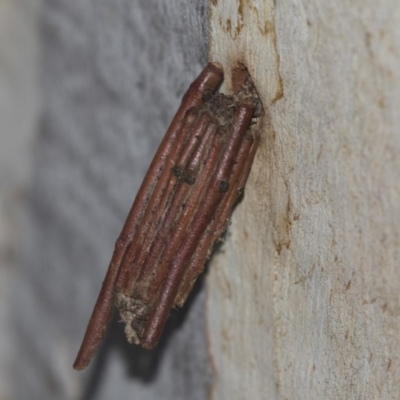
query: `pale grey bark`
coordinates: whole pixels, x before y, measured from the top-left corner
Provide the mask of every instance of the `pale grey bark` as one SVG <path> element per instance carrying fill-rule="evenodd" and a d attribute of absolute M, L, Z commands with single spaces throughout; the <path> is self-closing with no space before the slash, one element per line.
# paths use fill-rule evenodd
<path fill-rule="evenodd" d="M 204 296 L 200 284 L 185 309 L 172 316 L 159 347 L 151 352 L 127 344 L 120 324 L 115 323 L 105 345 L 86 372 L 72 371 L 72 365 L 112 253 L 114 244 L 142 179 L 157 146 L 179 104 L 182 94 L 207 61 L 207 2 L 195 0 L 89 1 L 50 0 L 43 2 L 41 24 L 42 65 L 41 69 L 42 115 L 34 150 L 33 176 L 27 194 L 26 209 L 20 225 L 23 235 L 18 248 L 20 267 L 13 287 L 12 314 L 14 353 L 12 365 L 13 395 L 15 399 L 203 399 L 207 397 L 211 377 L 206 343 L 204 321 Z"/>
<path fill-rule="evenodd" d="M 223 254 L 210 265 L 208 311 L 210 346 L 216 372 L 213 394 L 215 399 L 288 399 L 292 400 L 351 399 L 400 399 L 400 393 L 400 130 L 400 6 L 397 0 L 316 1 L 310 0 L 299 2 L 264 0 L 243 1 L 219 0 L 211 8 L 211 60 L 223 62 L 227 72 L 238 62 L 246 64 L 266 109 L 261 145 L 256 158 L 243 203 L 237 208 Z"/>
<path fill-rule="evenodd" d="M 224 90 L 229 91 L 231 67 L 241 62 L 248 68 L 267 112 L 261 123 L 262 141 L 242 204 L 236 210 L 222 254 L 214 260 L 208 279 L 207 334 L 216 375 L 212 391 L 213 399 L 396 399 L 400 397 L 400 324 L 400 226 L 400 94 L 400 8 L 397 1 L 314 1 L 294 2 L 212 0 L 210 58 L 224 64 L 227 78 Z M 71 367 L 113 249 L 113 244 L 153 153 L 185 89 L 207 60 L 207 5 L 205 0 L 90 1 L 47 0 L 42 7 L 42 119 L 33 151 L 35 162 L 24 214 L 19 219 L 19 231 L 24 234 L 15 248 L 19 263 L 18 275 L 2 281 L 0 320 L 12 329 L 5 342 L 2 329 L 0 355 L 11 357 L 4 343 L 13 343 L 12 363 L 1 360 L 0 372 L 11 365 L 11 376 L 0 380 L 13 388 L 12 399 L 206 399 L 211 381 L 203 311 L 205 295 L 199 286 L 187 308 L 173 317 L 159 350 L 150 354 L 126 343 L 120 326 L 114 322 L 113 332 L 88 372 L 73 372 Z M 9 231 L 1 226 L 0 243 L 8 243 Z M 36 111 L 28 107 L 32 126 Z M 12 295 L 12 302 L 4 302 L 4 293 Z"/>
<path fill-rule="evenodd" d="M 12 284 L 15 272 L 17 245 L 19 232 L 17 228 L 20 208 L 23 200 L 23 193 L 30 176 L 31 156 L 31 146 L 38 115 L 39 100 L 38 91 L 38 45 L 37 30 L 38 4 L 36 0 L 31 1 L 19 0 L 5 0 L 0 2 L 0 399 L 12 399 L 12 378 L 10 368 L 10 362 L 13 356 L 12 347 L 14 333 L 10 321 L 10 317 L 13 311 L 10 296 L 16 286 Z"/>

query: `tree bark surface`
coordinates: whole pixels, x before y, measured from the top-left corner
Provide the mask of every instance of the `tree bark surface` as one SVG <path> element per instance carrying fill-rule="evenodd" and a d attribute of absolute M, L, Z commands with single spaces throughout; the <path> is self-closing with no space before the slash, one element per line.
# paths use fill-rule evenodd
<path fill-rule="evenodd" d="M 221 254 L 214 258 L 208 276 L 208 304 L 207 319 L 211 354 L 216 375 L 212 393 L 212 399 L 400 399 L 400 267 L 400 7 L 397 1 L 335 1 L 275 2 L 271 0 L 236 1 L 216 0 L 211 2 L 211 21 L 210 60 L 223 63 L 227 76 L 225 91 L 231 91 L 230 71 L 239 63 L 245 65 L 253 79 L 264 106 L 262 142 L 254 164 L 243 202 L 237 207 Z"/>
<path fill-rule="evenodd" d="M 199 284 L 184 310 L 171 316 L 160 344 L 154 351 L 147 351 L 126 342 L 122 325 L 114 321 L 104 345 L 88 369 L 83 372 L 73 371 L 72 366 L 109 263 L 115 242 L 154 153 L 180 103 L 183 93 L 207 62 L 207 2 L 195 0 L 162 1 L 156 0 L 104 0 L 94 1 L 44 0 L 41 9 L 41 115 L 33 152 L 34 162 L 26 198 L 26 209 L 19 222 L 22 238 L 15 250 L 20 265 L 10 290 L 12 297 L 8 322 L 12 326 L 13 356 L 10 365 L 10 384 L 13 398 L 21 400 L 67 400 L 131 399 L 150 400 L 203 399 L 207 397 L 211 380 L 204 323 L 204 295 Z"/>

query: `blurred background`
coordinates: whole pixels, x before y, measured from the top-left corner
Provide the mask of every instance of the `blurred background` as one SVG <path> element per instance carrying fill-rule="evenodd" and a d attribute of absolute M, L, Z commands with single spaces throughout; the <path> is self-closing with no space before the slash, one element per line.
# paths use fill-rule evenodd
<path fill-rule="evenodd" d="M 126 344 L 120 324 L 115 321 L 103 347 L 91 366 L 83 372 L 73 371 L 72 365 L 109 262 L 114 244 L 152 156 L 174 113 L 186 88 L 207 62 L 207 0 L 81 0 L 0 0 L 0 362 L 0 400 L 49 399 L 206 399 L 211 379 L 204 325 L 204 297 L 202 281 L 198 284 L 186 307 L 172 316 L 160 346 L 152 352 Z"/>

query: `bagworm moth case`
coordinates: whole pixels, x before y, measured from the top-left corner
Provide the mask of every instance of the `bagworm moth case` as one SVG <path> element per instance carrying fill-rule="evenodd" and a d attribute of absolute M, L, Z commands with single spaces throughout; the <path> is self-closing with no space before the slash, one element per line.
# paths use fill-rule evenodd
<path fill-rule="evenodd" d="M 176 114 L 157 151 L 137 195 L 115 247 L 108 271 L 87 328 L 74 368 L 79 370 L 86 367 L 101 343 L 115 306 L 119 309 L 120 316 L 125 323 L 125 330 L 128 341 L 150 349 L 157 344 L 171 309 L 183 305 L 197 277 L 201 273 L 215 243 L 226 229 L 233 206 L 243 192 L 259 142 L 259 135 L 250 127 L 252 120 L 260 114 L 261 104 L 248 74 L 243 74 L 236 91 L 231 97 L 217 92 L 224 77 L 222 67 L 216 63 L 209 63 L 188 89 Z"/>

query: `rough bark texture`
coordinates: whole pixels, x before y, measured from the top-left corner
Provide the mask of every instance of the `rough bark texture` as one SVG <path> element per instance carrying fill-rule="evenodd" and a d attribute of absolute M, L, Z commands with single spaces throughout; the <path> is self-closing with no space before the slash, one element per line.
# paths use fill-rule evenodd
<path fill-rule="evenodd" d="M 137 190 L 156 148 L 178 106 L 184 91 L 207 62 L 207 3 L 199 0 L 87 1 L 52 0 L 42 3 L 42 66 L 43 114 L 34 150 L 35 162 L 25 215 L 21 222 L 24 237 L 17 251 L 22 261 L 18 277 L 14 285 L 12 308 L 14 351 L 12 373 L 15 399 L 203 399 L 207 397 L 210 375 L 204 325 L 204 296 L 198 287 L 185 310 L 173 316 L 158 348 L 150 352 L 126 343 L 121 324 L 115 323 L 103 349 L 87 372 L 79 373 L 72 370 L 72 364 L 110 259 L 114 245 Z"/>
<path fill-rule="evenodd" d="M 211 0 L 211 60 L 223 63 L 227 76 L 225 91 L 231 91 L 230 70 L 240 62 L 248 68 L 265 108 L 261 143 L 242 204 L 237 208 L 222 253 L 213 263 L 208 279 L 208 331 L 215 374 L 213 399 L 400 399 L 400 227 L 400 7 L 397 0 L 373 0 L 335 1 Z M 185 88 L 206 63 L 207 0 L 143 0 L 89 1 L 47 0 L 43 2 L 42 35 L 42 60 L 43 115 L 34 150 L 35 161 L 25 213 L 18 218 L 22 239 L 14 250 L 21 264 L 16 277 L 9 268 L 10 229 L 3 221 L 12 215 L 3 207 L 0 234 L 1 291 L 0 316 L 0 396 L 18 399 L 206 399 L 210 380 L 203 323 L 204 294 L 198 290 L 185 310 L 172 318 L 160 348 L 150 353 L 126 344 L 121 325 L 115 325 L 94 365 L 84 373 L 73 372 L 72 364 L 119 232 L 152 155 L 178 105 Z M 7 10 L 16 10 L 29 0 L 1 3 L 0 77 L 2 86 L 0 122 L 2 130 L 14 138 L 28 136 L 37 115 L 34 70 L 35 47 L 32 27 L 24 23 L 11 30 Z M 13 142 L 1 140 L 0 206 L 14 202 L 14 196 L 4 200 L 10 184 L 26 179 L 8 177 L 26 171 L 27 152 L 5 147 Z M 9 48 L 22 49 L 15 54 L 3 50 Z"/>
<path fill-rule="evenodd" d="M 208 322 L 212 356 L 216 372 L 213 399 L 400 399 L 400 267 L 400 112 L 400 8 L 398 1 L 319 1 L 291 2 L 214 0 L 211 9 L 211 61 L 220 61 L 227 70 L 239 62 L 246 65 L 254 81 L 267 112 L 261 147 L 255 161 L 243 203 L 235 212 L 230 234 L 224 246 L 224 251 L 211 266 L 208 278 Z"/>

